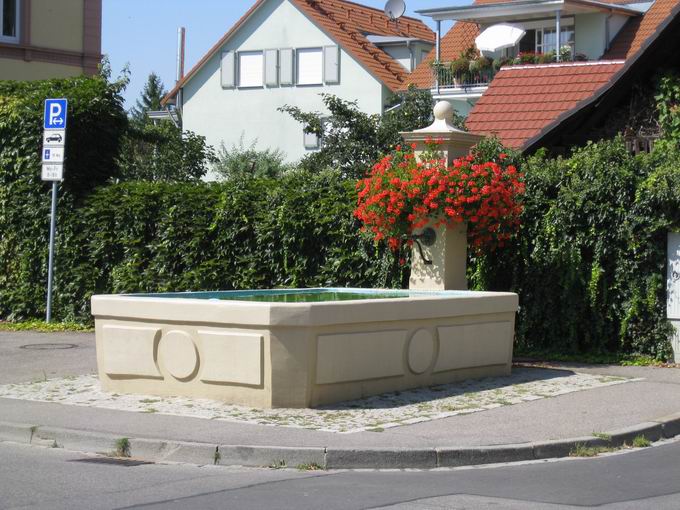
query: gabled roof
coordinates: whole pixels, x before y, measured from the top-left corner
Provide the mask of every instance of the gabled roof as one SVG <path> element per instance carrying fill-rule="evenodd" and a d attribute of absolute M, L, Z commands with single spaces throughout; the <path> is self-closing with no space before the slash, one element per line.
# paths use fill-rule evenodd
<path fill-rule="evenodd" d="M 522 149 L 536 146 L 542 137 L 558 128 L 560 124 L 600 97 L 625 76 L 625 71 L 635 62 L 642 57 L 646 49 L 680 11 L 680 0 L 656 0 L 643 17 L 629 21 L 616 36 L 604 58 L 621 60 L 602 60 L 597 62 L 575 63 L 560 65 L 552 64 L 541 66 L 514 66 L 501 69 L 485 92 L 472 109 L 466 121 L 467 127 L 474 133 L 495 134 L 507 145 Z"/>
<path fill-rule="evenodd" d="M 366 35 L 394 36 L 418 39 L 434 43 L 435 35 L 422 21 L 409 17 L 401 17 L 398 23 L 393 22 L 380 10 L 365 6 L 346 0 L 288 0 L 380 81 L 392 91 L 396 91 L 402 88 L 409 73 L 392 57 L 367 39 Z M 224 45 L 251 17 L 268 0 L 258 0 L 245 15 L 231 28 L 166 96 L 163 101 L 168 102 Z"/>
<path fill-rule="evenodd" d="M 582 101 L 591 97 L 593 93 L 608 83 L 617 72 L 623 68 L 624 60 L 606 62 L 594 62 L 517 66 L 505 67 L 498 72 L 491 85 L 478 101 L 465 123 L 471 132 L 481 134 L 496 135 L 509 147 L 522 148 L 526 141 L 538 135 L 545 126 L 556 120 L 561 114 L 574 108 Z"/>

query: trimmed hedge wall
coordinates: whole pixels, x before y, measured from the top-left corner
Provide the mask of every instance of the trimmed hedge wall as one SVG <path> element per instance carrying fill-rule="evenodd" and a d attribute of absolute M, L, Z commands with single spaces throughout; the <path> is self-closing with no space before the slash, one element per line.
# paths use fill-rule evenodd
<path fill-rule="evenodd" d="M 651 155 L 630 156 L 621 139 L 587 145 L 568 158 L 549 159 L 541 154 L 528 159 L 524 165 L 527 189 L 520 233 L 511 246 L 476 261 L 471 276 L 475 288 L 491 290 L 511 290 L 519 293 L 521 306 L 517 334 L 520 346 L 525 350 L 570 353 L 638 353 L 666 360 L 671 355 L 670 338 L 672 331 L 666 316 L 666 256 L 667 232 L 680 226 L 680 151 L 659 151 Z"/>
<path fill-rule="evenodd" d="M 306 172 L 295 172 L 279 180 L 251 180 L 196 184 L 126 183 L 101 187 L 86 198 L 81 206 L 61 213 L 58 239 L 54 304 L 54 314 L 57 319 L 89 321 L 89 298 L 94 293 L 118 293 L 321 286 L 400 287 L 408 274 L 383 247 L 378 249 L 360 235 L 353 214 L 355 193 L 352 185 L 331 172 L 313 175 Z M 11 301 L 4 299 L 8 289 L 0 290 L 0 316 L 21 319 L 43 315 L 46 260 L 42 258 L 31 273 L 21 272 L 10 276 L 9 286 L 16 287 Z M 14 257 L 18 260 L 29 260 L 42 251 L 37 246 L 27 251 L 16 251 Z"/>

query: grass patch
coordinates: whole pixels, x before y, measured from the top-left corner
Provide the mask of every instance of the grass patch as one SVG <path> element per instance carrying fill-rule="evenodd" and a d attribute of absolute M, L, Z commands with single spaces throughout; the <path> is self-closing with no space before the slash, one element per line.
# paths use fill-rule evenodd
<path fill-rule="evenodd" d="M 286 461 L 282 459 L 278 460 L 276 460 L 272 462 L 269 466 L 270 469 L 285 469 L 287 466 Z"/>
<path fill-rule="evenodd" d="M 324 469 L 317 464 L 315 463 L 310 463 L 308 464 L 304 463 L 298 465 L 297 468 L 300 471 L 317 471 L 322 470 Z"/>
<path fill-rule="evenodd" d="M 46 332 L 93 332 L 94 328 L 90 325 L 66 322 L 55 322 L 47 323 L 43 321 L 36 321 L 8 322 L 0 321 L 0 331 L 23 331 Z"/>
<path fill-rule="evenodd" d="M 366 431 L 371 432 L 384 432 L 385 429 L 381 427 L 376 427 L 374 428 L 366 429 Z"/>
<path fill-rule="evenodd" d="M 583 444 L 576 444 L 574 449 L 570 452 L 569 457 L 594 457 L 598 455 L 603 453 L 607 453 L 615 451 L 621 448 L 616 447 L 608 446 L 596 446 L 590 447 Z"/>
<path fill-rule="evenodd" d="M 645 448 L 651 446 L 651 441 L 644 436 L 643 435 L 639 435 L 634 438 L 632 442 L 632 446 L 635 448 Z"/>
<path fill-rule="evenodd" d="M 129 438 L 124 437 L 115 441 L 114 446 L 115 449 L 113 453 L 118 457 L 126 457 L 126 458 L 131 456 L 131 446 Z"/>

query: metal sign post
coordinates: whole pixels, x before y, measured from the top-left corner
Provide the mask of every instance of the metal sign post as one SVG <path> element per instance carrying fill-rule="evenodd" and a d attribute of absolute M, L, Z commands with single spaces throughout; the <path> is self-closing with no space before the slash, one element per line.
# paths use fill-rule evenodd
<path fill-rule="evenodd" d="M 56 228 L 56 220 L 58 189 L 59 182 L 63 180 L 63 169 L 65 158 L 65 149 L 68 99 L 47 99 L 45 103 L 44 118 L 44 128 L 42 154 L 42 181 L 52 181 L 52 197 L 50 221 L 50 234 L 48 268 L 48 280 L 47 299 L 46 322 L 51 323 L 53 278 L 54 270 L 54 251 Z"/>

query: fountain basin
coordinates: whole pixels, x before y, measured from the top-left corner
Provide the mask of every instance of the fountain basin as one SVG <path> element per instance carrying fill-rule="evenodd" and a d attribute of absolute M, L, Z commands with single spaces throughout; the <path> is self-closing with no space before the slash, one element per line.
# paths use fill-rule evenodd
<path fill-rule="evenodd" d="M 104 390 L 113 392 L 207 398 L 256 407 L 312 407 L 386 392 L 452 382 L 457 380 L 510 374 L 511 367 L 515 316 L 518 306 L 517 294 L 467 291 L 406 291 L 329 288 L 124 295 L 99 295 L 92 298 L 99 375 Z"/>

